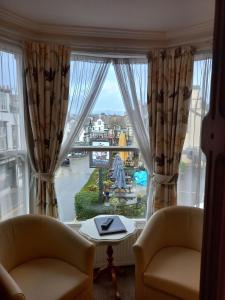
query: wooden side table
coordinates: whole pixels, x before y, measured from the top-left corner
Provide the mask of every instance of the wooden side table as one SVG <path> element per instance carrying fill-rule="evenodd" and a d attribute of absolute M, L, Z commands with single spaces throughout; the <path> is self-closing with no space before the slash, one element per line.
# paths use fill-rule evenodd
<path fill-rule="evenodd" d="M 127 238 L 127 237 L 132 235 L 136 231 L 135 222 L 131 219 L 127 218 L 123 216 L 118 216 L 126 228 L 127 232 L 125 233 L 112 234 L 108 235 L 100 236 L 97 229 L 93 218 L 87 220 L 81 225 L 80 232 L 81 234 L 93 242 L 97 245 L 107 245 L 106 256 L 107 254 L 107 266 L 103 269 L 98 272 L 97 277 L 103 273 L 107 272 L 110 274 L 112 281 L 116 299 L 120 299 L 120 294 L 118 290 L 117 283 L 117 268 L 113 262 L 114 258 L 113 257 L 113 246 L 118 244 Z M 94 218 L 103 217 L 110 217 L 110 215 L 100 215 Z"/>

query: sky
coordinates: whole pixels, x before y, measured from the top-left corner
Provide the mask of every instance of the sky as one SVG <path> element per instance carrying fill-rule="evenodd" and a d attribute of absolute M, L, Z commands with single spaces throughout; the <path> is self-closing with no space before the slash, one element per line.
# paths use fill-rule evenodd
<path fill-rule="evenodd" d="M 111 64 L 105 81 L 102 90 L 99 95 L 96 102 L 95 106 L 92 113 L 109 112 L 114 112 L 117 114 L 125 114 L 125 109 L 121 95 L 114 69 Z M 208 63 L 205 65 L 205 60 L 199 60 L 194 62 L 193 83 L 194 86 L 199 86 L 202 84 L 202 80 L 205 67 L 211 69 L 211 65 L 212 61 L 208 59 Z M 206 98 L 206 102 L 209 102 L 209 93 L 210 89 L 208 86 Z M 210 79 L 207 84 L 210 86 Z"/>
<path fill-rule="evenodd" d="M 212 59 L 207 59 L 209 60 L 200 60 L 194 61 L 193 76 L 193 86 L 199 86 L 200 88 L 200 92 L 199 97 L 203 97 L 203 100 L 204 102 L 209 104 L 210 98 L 211 75 L 212 69 Z M 205 94 L 203 95 L 202 96 L 202 92 L 203 90 Z M 208 75 L 209 73 L 209 76 L 205 76 Z"/>
<path fill-rule="evenodd" d="M 93 109 L 93 113 L 96 113 L 105 112 L 106 114 L 110 112 L 115 112 L 115 114 L 124 114 L 125 112 L 125 108 L 122 99 L 121 95 L 117 81 L 114 69 L 112 65 L 110 65 L 104 84 L 100 93 L 98 97 L 95 105 Z"/>
<path fill-rule="evenodd" d="M 12 91 L 12 93 L 15 93 L 17 89 L 17 72 L 15 55 L 7 52 L 3 51 L 0 50 L 0 87 L 6 88 L 10 88 Z"/>

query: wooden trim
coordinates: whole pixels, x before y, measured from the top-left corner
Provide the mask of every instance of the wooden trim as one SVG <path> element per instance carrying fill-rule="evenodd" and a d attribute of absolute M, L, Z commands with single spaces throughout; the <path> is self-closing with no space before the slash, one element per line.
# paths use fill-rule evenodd
<path fill-rule="evenodd" d="M 206 177 L 205 198 L 204 226 L 203 239 L 202 262 L 201 274 L 200 295 L 201 300 L 225 300 L 225 83 L 225 1 L 221 0 L 216 0 L 215 24 L 213 50 L 212 82 L 211 87 L 211 94 L 210 111 L 203 121 L 202 132 L 202 147 L 207 157 Z"/>

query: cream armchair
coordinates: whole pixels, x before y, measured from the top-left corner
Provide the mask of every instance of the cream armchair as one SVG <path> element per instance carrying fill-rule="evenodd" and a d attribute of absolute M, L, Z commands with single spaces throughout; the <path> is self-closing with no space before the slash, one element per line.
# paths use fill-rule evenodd
<path fill-rule="evenodd" d="M 176 300 L 180 299 L 187 300 L 195 300 L 199 299 L 200 266 L 201 256 L 202 233 L 203 221 L 203 210 L 197 208 L 176 206 L 168 208 L 162 209 L 157 212 L 151 217 L 146 226 L 133 247 L 135 256 L 136 300 Z"/>
<path fill-rule="evenodd" d="M 7 220 L 0 223 L 0 299 L 9 300 L 73 300 L 77 299 L 82 300 L 93 299 L 92 294 L 94 245 L 66 226 L 54 219 L 49 217 L 26 215 Z"/>

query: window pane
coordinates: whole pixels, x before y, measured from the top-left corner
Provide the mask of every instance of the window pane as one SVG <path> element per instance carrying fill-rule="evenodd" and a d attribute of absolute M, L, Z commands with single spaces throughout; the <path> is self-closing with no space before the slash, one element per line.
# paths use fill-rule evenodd
<path fill-rule="evenodd" d="M 7 150 L 8 145 L 7 134 L 7 122 L 5 121 L 0 121 L 0 150 L 2 151 Z"/>
<path fill-rule="evenodd" d="M 146 210 L 146 202 L 147 172 L 140 154 L 133 130 L 122 100 L 113 66 L 110 66 L 105 82 L 91 113 L 87 117 L 84 125 L 79 135 L 75 140 L 72 148 L 66 159 L 58 169 L 56 177 L 56 188 L 57 198 L 59 202 L 60 216 L 63 221 L 83 220 L 101 214 L 121 214 L 133 218 L 144 218 Z M 105 146 L 117 146 L 121 147 L 132 146 L 132 150 L 124 151 L 107 151 L 100 148 Z M 114 171 L 113 167 L 113 163 L 118 154 L 122 165 L 117 177 L 112 177 Z M 93 151 L 87 151 L 87 148 L 81 149 L 86 146 L 101 147 Z M 66 124 L 65 132 L 69 131 L 70 123 Z M 79 149 L 75 148 L 79 145 Z"/>
<path fill-rule="evenodd" d="M 202 121 L 209 109 L 211 74 L 212 61 L 209 57 L 208 59 L 195 60 L 194 64 L 193 85 L 188 124 L 187 132 L 181 159 L 178 184 L 178 203 L 182 205 L 199 206 L 203 207 L 205 180 L 205 176 L 206 158 L 200 147 L 201 127 Z"/>
<path fill-rule="evenodd" d="M 23 104 L 21 78 L 22 78 L 21 55 L 16 53 L 8 52 L 4 50 L 0 50 L 0 219 L 8 218 L 17 215 L 27 213 L 26 199 L 27 169 L 24 132 L 23 115 Z"/>
<path fill-rule="evenodd" d="M 23 159 L 16 157 L 10 157 L 12 158 L 2 160 L 0 163 L 0 191 L 1 195 L 0 206 L 0 218 L 1 220 L 22 214 L 25 214 L 27 211 L 26 204 L 25 200 L 26 200 L 25 194 L 26 195 L 25 177 L 26 171 L 26 164 Z"/>

